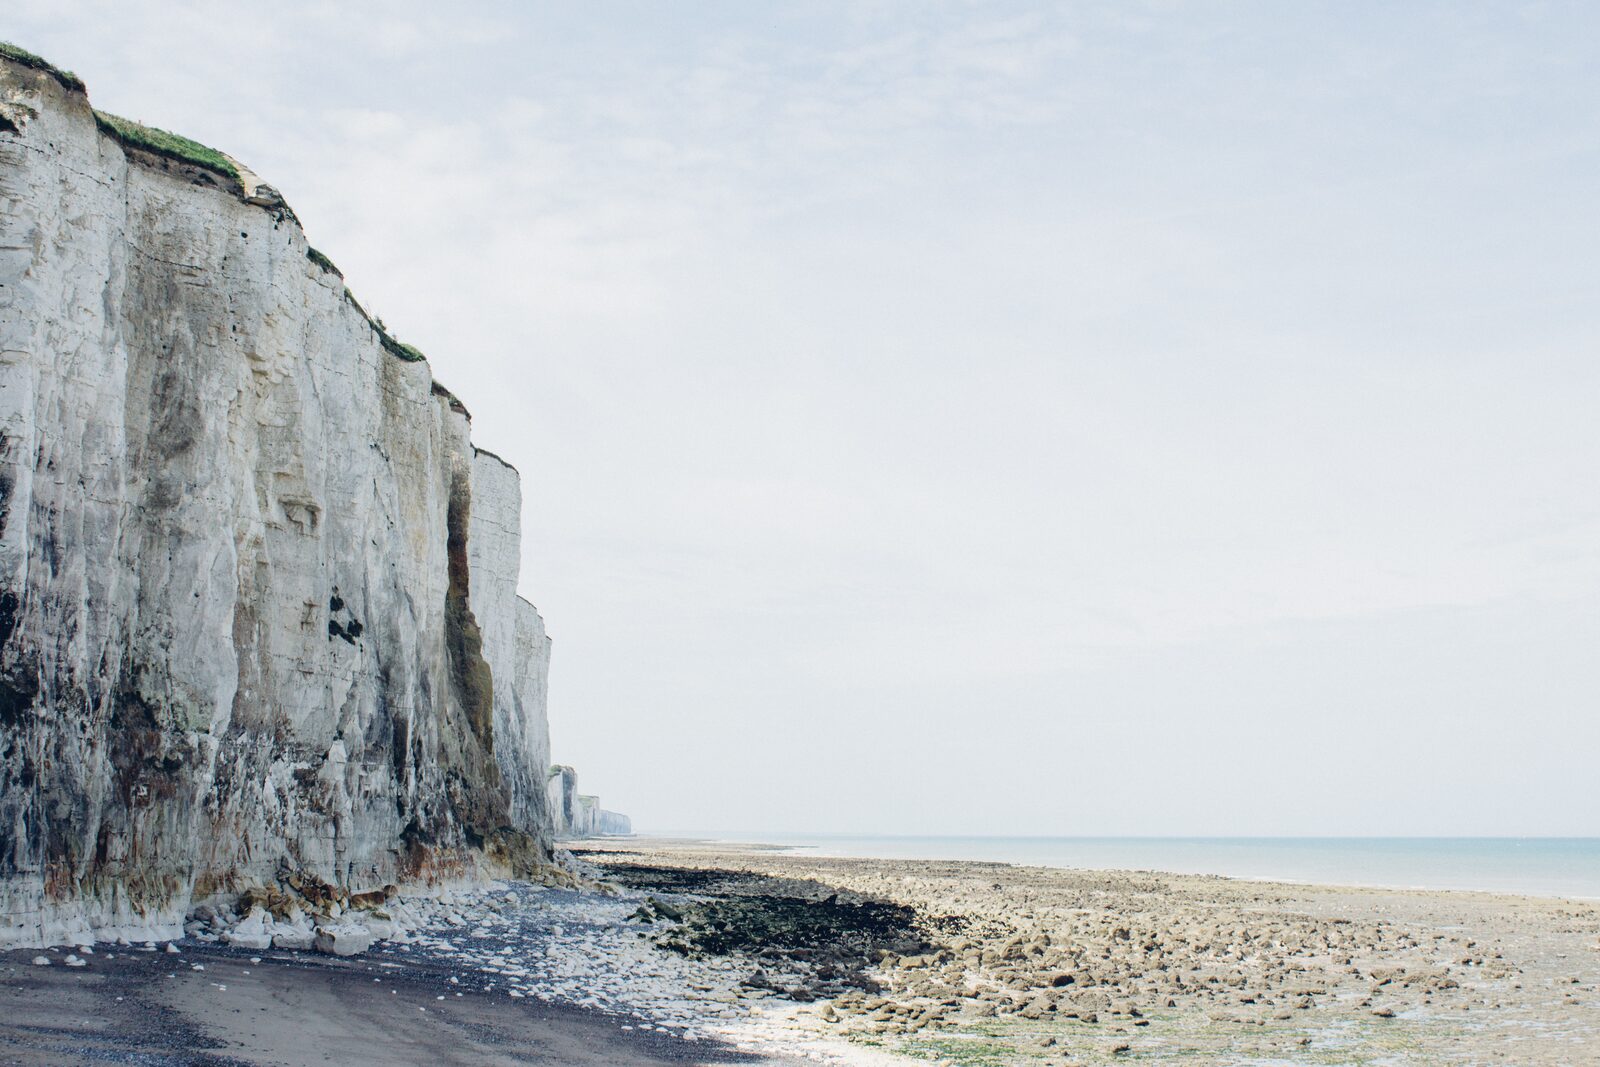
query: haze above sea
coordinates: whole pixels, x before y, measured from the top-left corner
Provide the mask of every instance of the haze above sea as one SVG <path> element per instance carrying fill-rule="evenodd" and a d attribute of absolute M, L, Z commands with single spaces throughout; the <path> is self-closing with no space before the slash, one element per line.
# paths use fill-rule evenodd
<path fill-rule="evenodd" d="M 1465 838 L 1336 837 L 969 837 L 703 833 L 692 836 L 720 841 L 770 844 L 796 854 L 845 857 L 966 860 L 1081 869 L 1143 870 L 1316 884 L 1489 891 L 1540 896 L 1600 899 L 1600 838 L 1512 837 Z"/>

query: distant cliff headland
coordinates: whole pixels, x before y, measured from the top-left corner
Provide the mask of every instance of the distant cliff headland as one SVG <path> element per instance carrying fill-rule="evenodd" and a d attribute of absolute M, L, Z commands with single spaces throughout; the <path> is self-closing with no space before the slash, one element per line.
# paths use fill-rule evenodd
<path fill-rule="evenodd" d="M 0 945 L 177 934 L 195 904 L 257 890 L 358 894 L 388 886 L 548 873 L 556 837 L 627 830 L 627 821 L 579 794 L 570 768 L 550 768 L 545 688 L 551 644 L 538 611 L 518 594 L 521 492 L 516 468 L 471 443 L 468 408 L 434 378 L 431 363 L 368 315 L 278 193 L 233 159 L 189 140 L 92 110 L 81 80 L 24 51 L 0 46 Z"/>

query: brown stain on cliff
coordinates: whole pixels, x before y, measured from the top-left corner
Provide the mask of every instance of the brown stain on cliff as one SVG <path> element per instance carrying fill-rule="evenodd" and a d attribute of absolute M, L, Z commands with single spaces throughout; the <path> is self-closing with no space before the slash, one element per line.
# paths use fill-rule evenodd
<path fill-rule="evenodd" d="M 473 734 L 486 753 L 493 753 L 493 672 L 483 656 L 481 631 L 469 605 L 468 531 L 471 505 L 471 490 L 467 478 L 458 472 L 452 480 L 447 517 L 447 550 L 448 572 L 446 633 L 454 690 L 461 703 Z"/>

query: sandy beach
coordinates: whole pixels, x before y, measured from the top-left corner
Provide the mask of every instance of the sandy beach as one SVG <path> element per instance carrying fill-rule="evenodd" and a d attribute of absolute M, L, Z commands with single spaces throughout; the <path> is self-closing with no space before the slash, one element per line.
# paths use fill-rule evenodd
<path fill-rule="evenodd" d="M 397 962 L 382 950 L 352 960 L 274 951 L 257 956 L 226 947 L 187 944 L 176 954 L 120 949 L 9 952 L 0 957 L 0 1063 L 45 1067 L 49 1065 L 120 1063 L 241 1067 L 245 1065 L 511 1065 L 718 1064 L 776 1065 L 792 1061 L 739 1051 L 715 1041 L 693 1041 L 636 1017 L 568 1004 L 514 998 L 473 985 L 463 992 L 457 967 L 423 958 Z M 86 961 L 82 968 L 63 965 L 70 954 Z M 31 963 L 39 954 L 53 960 L 49 967 Z"/>
<path fill-rule="evenodd" d="M 406 905 L 425 917 L 417 929 L 352 958 L 228 947 L 203 930 L 177 944 L 18 951 L 0 956 L 0 1044 L 5 1064 L 654 1064 L 658 1063 L 1067 1065 L 1125 1062 L 1233 1064 L 1576 1064 L 1596 1062 L 1600 1039 L 1600 910 L 1583 902 L 1484 894 L 1301 886 L 1143 872 L 1103 872 L 942 861 L 839 859 L 791 855 L 768 848 L 638 838 L 579 842 L 573 849 L 603 881 L 580 890 L 513 884 L 450 893 Z"/>

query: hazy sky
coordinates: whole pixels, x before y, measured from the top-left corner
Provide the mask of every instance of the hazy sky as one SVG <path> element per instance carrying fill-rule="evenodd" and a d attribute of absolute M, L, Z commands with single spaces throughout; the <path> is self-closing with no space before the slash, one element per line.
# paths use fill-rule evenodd
<path fill-rule="evenodd" d="M 1600 77 L 1600 8 L 1584 3 L 685 3 L 236 4 L 7 0 L 0 34 L 81 74 L 96 105 L 226 149 L 280 188 L 363 302 L 415 345 L 475 415 L 475 439 L 521 468 L 525 495 L 524 587 L 555 636 L 550 715 L 556 757 L 643 829 L 1067 834 L 1600 833 Z"/>

